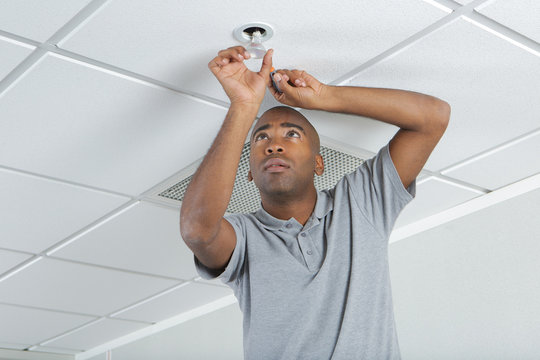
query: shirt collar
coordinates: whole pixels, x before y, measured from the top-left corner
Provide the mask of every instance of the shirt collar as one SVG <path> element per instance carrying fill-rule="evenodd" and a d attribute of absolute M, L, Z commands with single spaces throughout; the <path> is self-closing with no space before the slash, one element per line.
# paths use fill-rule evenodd
<path fill-rule="evenodd" d="M 276 218 L 264 210 L 261 202 L 261 207 L 253 214 L 259 221 L 262 225 L 268 229 L 274 230 L 278 230 L 286 226 L 287 223 L 293 222 L 298 223 L 296 219 L 292 218 L 288 220 L 284 220 Z M 328 193 L 328 191 L 317 191 L 317 199 L 315 207 L 313 212 L 311 216 L 306 225 L 310 223 L 311 218 L 315 217 L 319 220 L 322 218 L 332 210 L 333 210 L 333 202 L 331 197 Z"/>

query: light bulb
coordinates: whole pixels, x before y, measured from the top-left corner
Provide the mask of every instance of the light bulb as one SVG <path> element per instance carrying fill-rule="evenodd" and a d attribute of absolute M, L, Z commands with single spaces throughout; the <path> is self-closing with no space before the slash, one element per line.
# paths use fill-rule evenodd
<path fill-rule="evenodd" d="M 251 57 L 255 59 L 259 59 L 263 58 L 266 52 L 266 50 L 262 44 L 262 36 L 259 30 L 252 33 L 250 44 L 247 46 L 246 50 L 250 53 Z"/>

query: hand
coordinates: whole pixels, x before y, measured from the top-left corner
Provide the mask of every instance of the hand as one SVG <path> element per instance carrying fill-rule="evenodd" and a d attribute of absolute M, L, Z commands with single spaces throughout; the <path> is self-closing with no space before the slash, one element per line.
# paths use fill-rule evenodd
<path fill-rule="evenodd" d="M 274 75 L 274 79 L 282 92 L 281 94 L 275 90 L 270 81 L 269 87 L 270 91 L 276 100 L 286 105 L 308 109 L 315 109 L 320 107 L 325 94 L 325 90 L 326 86 L 304 71 L 298 70 L 279 69 Z"/>
<path fill-rule="evenodd" d="M 264 97 L 266 85 L 270 82 L 270 70 L 272 66 L 272 59 L 273 49 L 268 50 L 264 57 L 262 66 L 259 72 L 253 72 L 247 69 L 243 61 L 250 58 L 250 55 L 243 46 L 237 46 L 219 51 L 218 56 L 211 60 L 208 65 L 209 68 L 221 84 L 232 104 L 244 104 L 259 107 Z"/>

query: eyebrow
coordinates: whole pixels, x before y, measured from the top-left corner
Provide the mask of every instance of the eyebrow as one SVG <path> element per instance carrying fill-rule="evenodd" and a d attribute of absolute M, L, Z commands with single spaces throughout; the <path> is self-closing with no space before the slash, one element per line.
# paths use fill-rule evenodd
<path fill-rule="evenodd" d="M 280 124 L 280 127 L 286 128 L 289 127 L 297 128 L 300 130 L 305 134 L 306 134 L 304 129 L 300 126 L 296 124 L 292 123 L 285 122 Z M 269 124 L 265 124 L 256 129 L 252 136 L 252 138 L 260 131 L 265 130 L 271 127 L 271 125 Z"/>

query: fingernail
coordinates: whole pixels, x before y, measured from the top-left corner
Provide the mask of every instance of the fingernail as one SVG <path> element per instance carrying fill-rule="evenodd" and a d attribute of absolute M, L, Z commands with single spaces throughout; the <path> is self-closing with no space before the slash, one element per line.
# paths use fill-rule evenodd
<path fill-rule="evenodd" d="M 281 76 L 279 74 L 275 74 L 277 75 L 274 75 L 275 80 L 280 81 L 281 81 Z"/>
<path fill-rule="evenodd" d="M 298 79 L 296 79 L 295 82 L 295 84 L 301 84 L 301 81 Z"/>
<path fill-rule="evenodd" d="M 229 59 L 228 58 L 224 58 L 223 61 L 224 63 L 228 63 L 229 61 Z"/>
<path fill-rule="evenodd" d="M 244 59 L 244 57 L 240 54 L 238 54 L 238 56 L 240 59 Z"/>
<path fill-rule="evenodd" d="M 250 57 L 249 51 L 248 53 L 247 50 L 244 54 L 244 55 L 246 59 Z"/>

